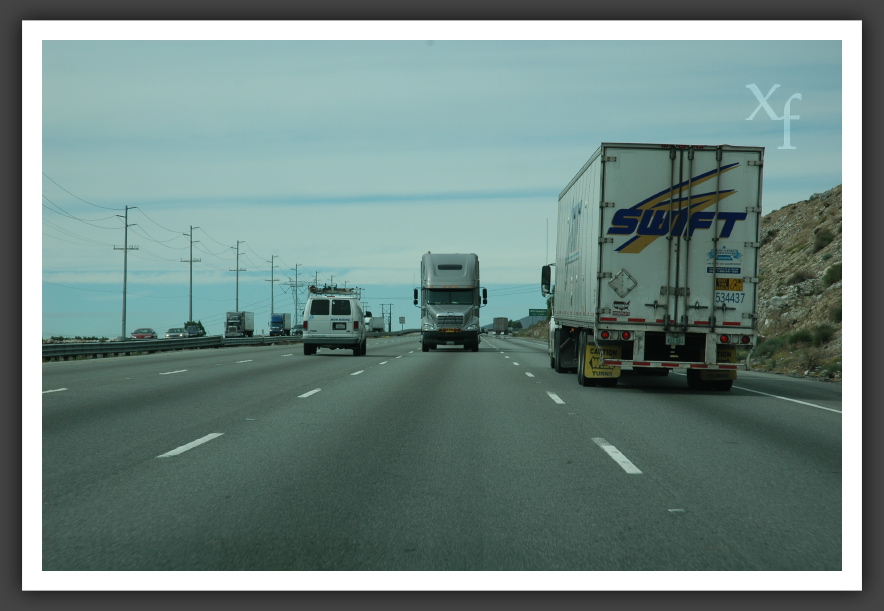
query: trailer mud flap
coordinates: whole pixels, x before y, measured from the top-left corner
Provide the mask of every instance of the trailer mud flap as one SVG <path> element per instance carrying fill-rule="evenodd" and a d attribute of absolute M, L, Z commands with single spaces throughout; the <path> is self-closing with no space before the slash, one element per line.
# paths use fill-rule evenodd
<path fill-rule="evenodd" d="M 738 377 L 736 370 L 722 370 L 704 370 L 700 371 L 700 380 L 705 381 L 734 380 Z M 736 347 L 725 345 L 718 345 L 716 350 L 717 354 L 717 363 L 737 363 Z"/>
<path fill-rule="evenodd" d="M 621 368 L 617 366 L 602 365 L 601 353 L 595 344 L 589 343 L 586 346 L 586 352 L 584 362 L 584 377 L 591 379 L 604 379 L 619 378 L 621 373 Z M 621 346 L 607 346 L 602 348 L 605 357 L 611 359 L 619 360 L 621 355 Z"/>

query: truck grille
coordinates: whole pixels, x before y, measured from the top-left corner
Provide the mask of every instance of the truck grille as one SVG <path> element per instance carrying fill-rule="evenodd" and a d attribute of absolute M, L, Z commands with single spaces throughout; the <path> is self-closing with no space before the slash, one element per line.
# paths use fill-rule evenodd
<path fill-rule="evenodd" d="M 437 317 L 437 322 L 439 326 L 462 326 L 465 318 L 461 315 L 443 315 Z"/>

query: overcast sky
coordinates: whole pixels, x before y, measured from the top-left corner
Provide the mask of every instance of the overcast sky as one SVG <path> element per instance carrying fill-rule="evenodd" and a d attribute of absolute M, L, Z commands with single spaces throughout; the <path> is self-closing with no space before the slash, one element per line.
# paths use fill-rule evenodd
<path fill-rule="evenodd" d="M 539 268 L 555 255 L 556 197 L 602 142 L 645 142 L 766 146 L 763 204 L 765 213 L 842 183 L 842 80 L 857 93 L 861 65 L 847 72 L 841 40 L 849 25 L 801 23 L 802 36 L 836 40 L 746 40 L 742 41 L 616 40 L 660 36 L 651 24 L 543 24 L 531 30 L 517 24 L 379 26 L 367 41 L 365 29 L 317 23 L 308 29 L 253 26 L 240 31 L 220 22 L 174 28 L 172 23 L 136 24 L 85 22 L 74 28 L 42 23 L 25 32 L 25 163 L 23 244 L 30 244 L 38 209 L 42 224 L 42 335 L 118 337 L 122 331 L 124 213 L 129 205 L 127 281 L 126 334 L 143 325 L 163 331 L 184 323 L 190 311 L 214 334 L 221 333 L 224 312 L 238 307 L 256 312 L 256 326 L 264 329 L 271 310 L 295 312 L 294 279 L 360 287 L 370 310 L 392 309 L 394 328 L 418 326 L 418 311 L 410 302 L 422 252 L 477 252 L 489 298 L 482 322 L 501 315 L 515 320 L 546 304 L 539 290 Z M 781 22 L 771 28 L 749 23 L 722 29 L 744 37 L 775 38 L 788 28 Z M 845 199 L 845 217 L 857 211 L 861 201 Z M 195 240 L 191 299 L 190 226 Z M 238 292 L 236 243 L 240 251 Z"/>

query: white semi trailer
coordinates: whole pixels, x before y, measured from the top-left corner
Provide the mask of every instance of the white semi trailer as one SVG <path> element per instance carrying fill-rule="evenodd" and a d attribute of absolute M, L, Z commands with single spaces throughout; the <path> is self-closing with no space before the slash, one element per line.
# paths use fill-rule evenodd
<path fill-rule="evenodd" d="M 755 345 L 763 158 L 764 147 L 603 143 L 559 195 L 553 312 L 556 321 L 550 335 L 550 364 L 559 372 L 576 371 L 580 385 L 616 385 L 622 371 L 663 375 L 674 369 L 685 371 L 689 387 L 729 390 L 741 365 L 737 360 L 737 348 Z M 541 294 L 553 293 L 551 264 L 542 267 Z"/>

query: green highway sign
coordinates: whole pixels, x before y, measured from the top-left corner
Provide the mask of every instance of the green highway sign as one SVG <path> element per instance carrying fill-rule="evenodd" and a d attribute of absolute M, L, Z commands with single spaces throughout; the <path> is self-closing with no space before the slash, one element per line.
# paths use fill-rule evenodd
<path fill-rule="evenodd" d="M 529 309 L 529 316 L 546 316 L 547 312 L 547 309 L 543 308 L 545 309 Z"/>

